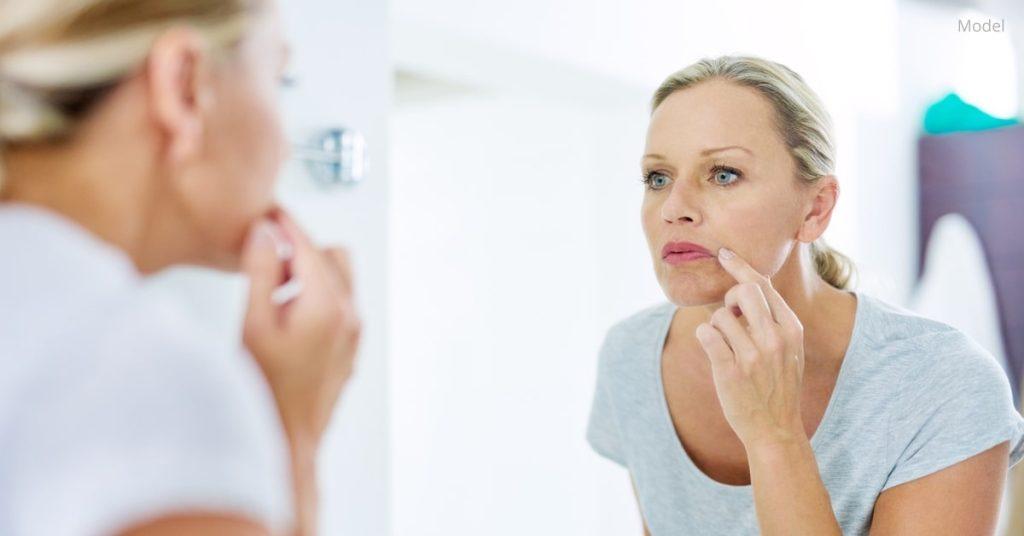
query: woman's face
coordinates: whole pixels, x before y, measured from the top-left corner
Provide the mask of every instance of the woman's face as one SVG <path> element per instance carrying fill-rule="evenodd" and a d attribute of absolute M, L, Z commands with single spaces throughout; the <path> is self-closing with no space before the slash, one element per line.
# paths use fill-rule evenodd
<path fill-rule="evenodd" d="M 278 90 L 287 60 L 288 51 L 282 36 L 278 14 L 273 5 L 269 3 L 259 14 L 234 53 L 211 68 L 209 104 L 197 155 L 181 181 L 189 218 L 201 237 L 199 262 L 229 270 L 237 269 L 244 238 L 250 224 L 274 206 L 274 182 L 288 151 L 278 104 Z"/>
<path fill-rule="evenodd" d="M 719 302 L 736 282 L 717 261 L 718 250 L 725 246 L 744 258 L 758 271 L 769 276 L 778 272 L 797 244 L 796 237 L 805 215 L 806 192 L 796 179 L 795 164 L 775 126 L 775 114 L 769 101 L 753 89 L 720 80 L 709 80 L 672 94 L 652 113 L 642 165 L 646 184 L 641 217 L 659 283 L 670 301 L 680 306 Z M 684 254 L 663 254 L 679 242 L 690 242 L 706 248 L 712 255 L 693 259 Z"/>

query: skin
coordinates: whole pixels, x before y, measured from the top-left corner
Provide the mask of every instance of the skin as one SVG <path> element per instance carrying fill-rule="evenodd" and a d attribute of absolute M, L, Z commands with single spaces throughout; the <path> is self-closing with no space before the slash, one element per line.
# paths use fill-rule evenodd
<path fill-rule="evenodd" d="M 795 163 L 778 131 L 771 103 L 755 90 L 716 78 L 673 93 L 652 113 L 642 165 L 646 185 L 641 217 L 658 281 L 669 300 L 677 305 L 662 357 L 664 387 L 670 412 L 683 447 L 705 475 L 724 484 L 752 486 L 761 534 L 841 534 L 809 442 L 828 404 L 852 332 L 857 297 L 827 284 L 815 271 L 808 245 L 825 232 L 840 192 L 835 176 L 828 175 L 811 184 L 797 179 Z M 1008 445 L 1007 441 L 959 464 L 882 492 L 876 503 L 871 534 L 991 534 L 995 527 L 1003 486 Z M 669 241 L 692 241 L 712 251 L 711 257 L 672 266 L 662 259 L 661 249 Z"/>
<path fill-rule="evenodd" d="M 66 141 L 12 146 L 5 149 L 5 179 L 0 201 L 33 204 L 65 215 L 101 239 L 125 251 L 141 274 L 151 274 L 173 265 L 190 264 L 234 271 L 244 270 L 251 282 L 242 338 L 271 387 L 290 446 L 297 520 L 293 534 L 314 534 L 316 529 L 316 453 L 338 396 L 351 375 L 361 328 L 354 304 L 348 254 L 340 248 L 318 248 L 273 198 L 274 182 L 288 150 L 275 97 L 288 55 L 274 4 L 262 8 L 243 40 L 225 57 L 217 57 L 197 32 L 186 26 L 171 27 L 156 39 L 143 63 L 91 110 Z M 137 535 L 180 534 L 267 534 L 267 529 L 250 519 L 213 512 L 183 512 L 140 522 L 123 533 Z M 300 279 L 304 292 L 283 306 L 272 303 L 271 292 L 290 276 Z M 282 241 L 289 242 L 294 252 L 287 263 L 278 258 L 277 249 Z"/>

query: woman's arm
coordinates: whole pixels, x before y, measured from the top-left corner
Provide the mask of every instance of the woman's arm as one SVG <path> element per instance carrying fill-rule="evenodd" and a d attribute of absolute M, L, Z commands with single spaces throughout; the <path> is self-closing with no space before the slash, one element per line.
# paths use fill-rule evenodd
<path fill-rule="evenodd" d="M 752 268 L 745 260 L 724 248 L 719 251 L 720 264 L 739 282 L 725 294 L 724 305 L 712 313 L 709 323 L 700 323 L 695 333 L 710 361 L 716 390 L 727 420 L 742 442 L 747 452 L 757 517 L 762 535 L 812 534 L 817 535 L 842 534 L 831 507 L 829 495 L 821 480 L 812 449 L 801 419 L 800 397 L 804 366 L 803 327 L 796 315 L 773 286 L 770 279 Z M 744 326 L 736 316 L 744 318 L 749 326 Z"/>
<path fill-rule="evenodd" d="M 293 253 L 288 265 L 290 274 L 285 273 L 285 265 L 278 257 L 280 234 L 269 221 L 261 221 L 254 226 L 247 241 L 244 260 L 246 271 L 250 278 L 250 297 L 243 330 L 243 341 L 264 374 L 272 391 L 290 447 L 295 513 L 295 536 L 316 535 L 317 507 L 316 458 L 320 442 L 334 410 L 336 402 L 353 371 L 361 330 L 361 322 L 355 309 L 351 270 L 347 253 L 337 248 L 319 250 L 285 211 L 277 211 L 275 219 Z M 289 275 L 303 284 L 301 294 L 284 304 L 275 303 L 274 291 Z"/>
<path fill-rule="evenodd" d="M 937 472 L 893 487 L 881 493 L 876 501 L 870 532 L 871 536 L 906 534 L 920 534 L 993 535 L 996 529 L 1006 476 L 1010 443 L 1004 442 L 992 448 Z"/>
<path fill-rule="evenodd" d="M 298 437 L 289 437 L 291 456 L 291 467 L 293 478 L 293 495 L 295 502 L 295 524 L 292 531 L 288 536 L 311 536 L 316 534 L 318 499 L 318 492 L 316 478 L 316 462 L 318 446 Z"/>
<path fill-rule="evenodd" d="M 186 534 L 228 536 L 271 536 L 270 531 L 260 523 L 237 515 L 202 513 L 191 513 L 173 514 L 147 521 L 119 532 L 119 536 L 175 536 Z M 317 510 L 316 506 L 317 496 L 315 476 L 315 451 L 293 447 L 292 464 L 294 491 L 296 522 L 287 536 L 307 536 L 315 532 Z"/>
<path fill-rule="evenodd" d="M 119 533 L 120 536 L 178 536 L 184 534 L 193 534 L 225 536 L 268 536 L 269 532 L 256 522 L 240 517 L 209 514 L 183 514 L 156 519 L 125 530 Z"/>
<path fill-rule="evenodd" d="M 221 514 L 192 513 L 189 514 L 170 515 L 145 522 L 120 532 L 119 536 L 176 536 L 185 534 L 228 536 L 270 536 L 268 529 L 254 521 L 240 516 Z M 296 522 L 288 536 L 304 536 L 315 533 L 317 506 L 317 493 L 315 476 L 315 465 L 316 449 L 306 448 L 293 443 L 291 456 L 294 491 L 294 497 L 296 501 Z"/>
<path fill-rule="evenodd" d="M 832 509 L 830 498 L 821 478 L 810 442 L 804 434 L 791 441 L 748 446 L 747 450 L 756 512 L 763 535 L 786 534 L 843 535 Z"/>

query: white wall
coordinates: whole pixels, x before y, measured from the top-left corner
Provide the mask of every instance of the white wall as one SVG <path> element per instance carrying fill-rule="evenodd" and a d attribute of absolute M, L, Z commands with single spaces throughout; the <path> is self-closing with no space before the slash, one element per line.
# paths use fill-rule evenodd
<path fill-rule="evenodd" d="M 645 112 L 642 102 L 632 108 L 614 109 L 487 95 L 457 95 L 451 98 L 399 107 L 392 122 L 392 325 L 395 332 L 391 373 L 394 534 L 411 535 L 631 534 L 640 528 L 626 472 L 591 453 L 583 434 L 596 372 L 596 352 L 605 328 L 622 314 L 661 299 L 639 227 L 640 186 L 637 155 L 641 154 Z"/>
<path fill-rule="evenodd" d="M 526 0 L 514 4 L 460 0 L 393 0 L 391 11 L 396 68 L 436 74 L 499 91 L 564 94 L 566 84 L 550 82 L 560 69 L 602 78 L 607 88 L 634 92 L 630 102 L 644 101 L 667 74 L 701 57 L 729 53 L 751 53 L 780 61 L 796 69 L 821 96 L 835 120 L 838 148 L 837 172 L 842 186 L 841 199 L 827 237 L 830 243 L 856 259 L 861 268 L 862 288 L 890 301 L 905 303 L 913 278 L 915 202 L 912 135 L 901 98 L 901 81 L 918 73 L 901 62 L 900 43 L 917 35 L 904 24 L 897 0 L 874 0 L 853 3 L 810 0 L 690 2 L 647 0 L 560 1 Z M 541 77 L 520 76 L 522 65 L 531 62 L 548 66 Z M 513 60 L 512 75 L 495 67 Z"/>

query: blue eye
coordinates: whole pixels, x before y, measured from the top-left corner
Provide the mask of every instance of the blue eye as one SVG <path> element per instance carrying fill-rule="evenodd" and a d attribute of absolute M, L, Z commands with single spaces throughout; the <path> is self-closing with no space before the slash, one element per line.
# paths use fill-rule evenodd
<path fill-rule="evenodd" d="M 662 189 L 671 183 L 671 179 L 665 174 L 658 172 L 650 172 L 642 179 L 649 189 L 656 190 Z"/>
<path fill-rule="evenodd" d="M 730 186 L 739 180 L 741 173 L 737 170 L 723 166 L 715 166 L 712 170 L 713 174 L 712 179 L 714 183 L 720 186 L 726 187 Z"/>
<path fill-rule="evenodd" d="M 296 79 L 292 76 L 287 74 L 282 74 L 278 79 L 278 86 L 281 91 L 286 90 L 295 87 L 297 83 Z"/>

